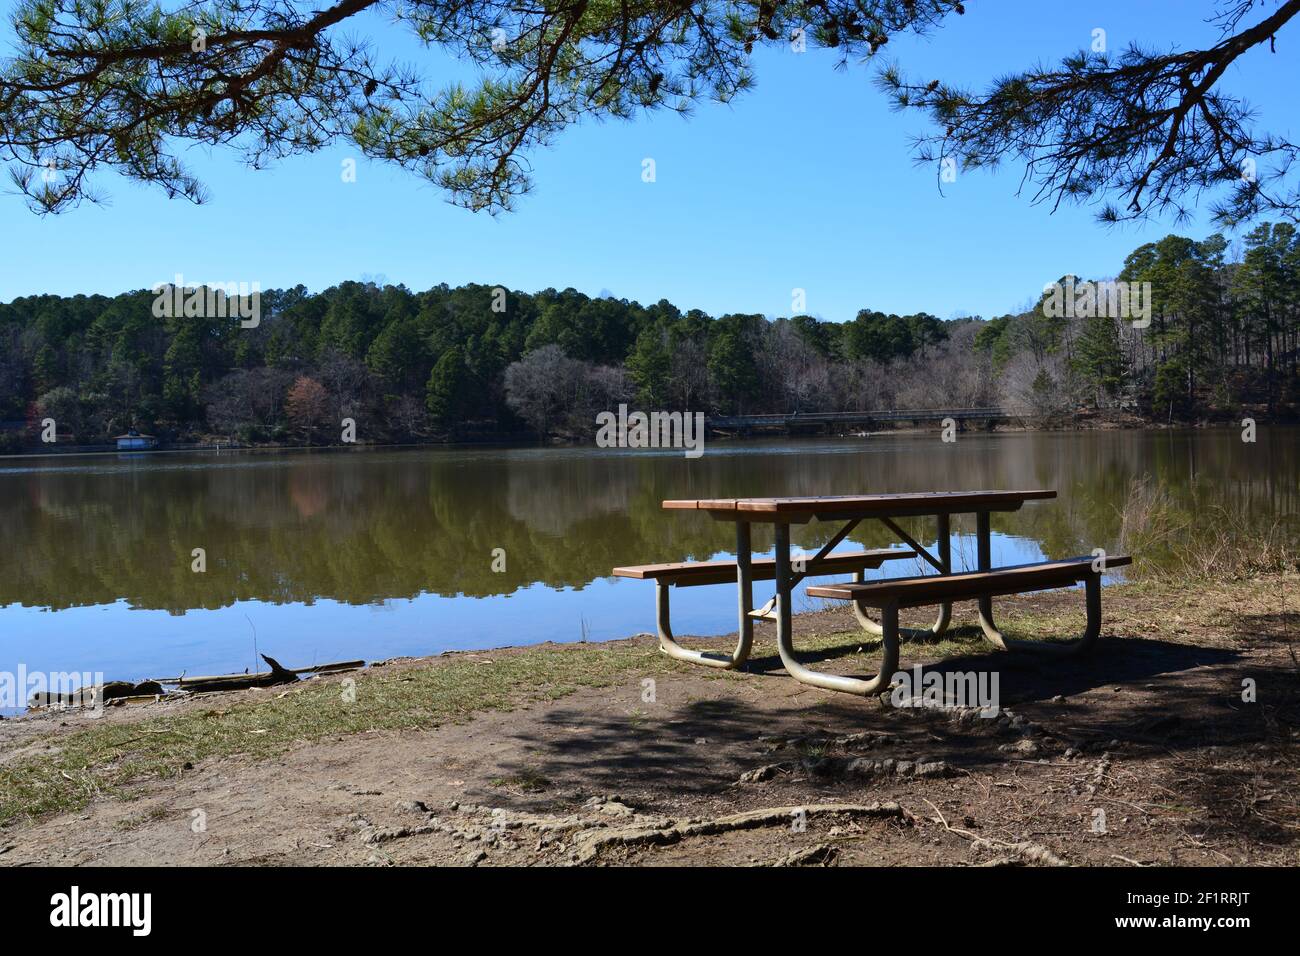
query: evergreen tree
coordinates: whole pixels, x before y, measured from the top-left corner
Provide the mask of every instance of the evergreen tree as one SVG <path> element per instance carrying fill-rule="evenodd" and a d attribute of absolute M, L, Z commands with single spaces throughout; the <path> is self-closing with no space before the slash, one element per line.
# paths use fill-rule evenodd
<path fill-rule="evenodd" d="M 428 368 L 424 343 L 414 318 L 403 315 L 390 322 L 375 339 L 366 355 L 367 368 L 383 379 L 389 390 L 395 394 L 403 394 L 413 389 L 423 376 L 423 370 Z"/>
<path fill-rule="evenodd" d="M 17 0 L 11 13 L 14 53 L 0 62 L 0 156 L 32 209 L 58 213 L 94 196 L 99 175 L 108 169 L 198 202 L 206 191 L 183 158 L 193 144 L 239 147 L 250 165 L 339 143 L 432 181 L 469 209 L 502 210 L 529 187 L 527 153 L 574 125 L 662 109 L 686 112 L 705 99 L 728 102 L 752 88 L 757 59 L 796 36 L 849 62 L 868 61 L 893 37 L 924 34 L 965 13 L 963 0 L 825 0 L 798 2 L 508 4 L 483 0 L 425 0 L 403 5 L 399 23 L 431 49 L 424 69 L 375 56 L 384 44 L 357 33 L 380 5 L 368 0 L 349 0 L 322 9 L 317 0 L 206 0 L 201 4 Z M 1300 147 L 1291 137 L 1261 129 L 1250 106 L 1218 84 L 1252 56 L 1286 43 L 1300 4 L 1294 2 L 1203 2 L 1203 14 L 1218 25 L 1212 44 L 1190 50 L 1139 37 L 1123 51 L 1064 51 L 1059 62 L 1008 71 L 1004 65 L 984 90 L 964 89 L 928 75 L 908 80 L 895 64 L 879 70 L 875 79 L 897 108 L 925 110 L 934 126 L 918 139 L 919 160 L 951 159 L 970 169 L 1021 162 L 1033 195 L 1056 203 L 1112 196 L 1100 214 L 1106 221 L 1187 212 L 1185 203 L 1207 190 L 1219 197 L 1212 210 L 1225 223 L 1239 223 L 1270 209 L 1294 219 L 1300 211 L 1296 166 Z M 508 55 L 484 55 L 480 39 L 500 29 L 510 39 Z M 333 346 L 360 359 L 374 336 Z M 196 56 L 192 37 L 202 23 L 204 50 Z M 443 70 L 449 56 L 470 68 Z M 58 181 L 40 175 L 55 161 Z"/>
<path fill-rule="evenodd" d="M 433 367 L 426 388 L 426 406 L 434 423 L 441 428 L 448 428 L 457 421 L 460 411 L 464 406 L 462 392 L 465 376 L 465 365 L 463 352 L 459 346 L 453 346 L 440 357 Z"/>
<path fill-rule="evenodd" d="M 732 411 L 743 411 L 748 400 L 757 389 L 758 377 L 752 349 L 741 330 L 733 324 L 718 332 L 709 349 L 708 368 L 716 393 L 716 400 L 720 406 Z"/>
<path fill-rule="evenodd" d="M 645 408 L 662 409 L 667 405 L 672 368 L 672 356 L 669 343 L 669 335 L 658 325 L 648 327 L 638 336 L 635 346 L 626 363 L 628 371 L 638 390 L 639 401 Z"/>
<path fill-rule="evenodd" d="M 1100 408 L 1118 393 L 1124 381 L 1124 361 L 1116 320 L 1108 316 L 1095 316 L 1085 320 L 1074 353 L 1076 369 L 1083 379 L 1094 391 L 1094 403 Z"/>

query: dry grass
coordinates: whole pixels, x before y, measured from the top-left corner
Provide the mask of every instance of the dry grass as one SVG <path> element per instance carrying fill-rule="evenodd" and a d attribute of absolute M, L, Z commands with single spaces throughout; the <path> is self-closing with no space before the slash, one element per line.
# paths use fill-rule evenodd
<path fill-rule="evenodd" d="M 559 699 L 583 687 L 608 687 L 630 679 L 686 671 L 697 677 L 745 680 L 747 675 L 693 667 L 672 661 L 647 643 L 612 642 L 605 644 L 546 645 L 450 657 L 395 670 L 386 668 L 357 673 L 354 702 L 345 700 L 338 681 L 309 682 L 278 694 L 215 704 L 212 708 L 89 727 L 49 738 L 54 751 L 16 759 L 0 768 L 0 827 L 18 820 L 79 809 L 98 795 L 128 796 L 125 787 L 143 780 L 175 777 L 188 764 L 233 755 L 265 760 L 298 743 L 375 730 L 420 729 L 466 719 L 478 711 L 510 709 L 526 701 Z M 879 655 L 879 643 L 856 631 L 807 635 L 799 641 L 801 653 L 849 649 L 868 669 Z M 926 657 L 944 657 L 970 652 L 980 641 L 975 631 L 964 629 L 925 646 Z M 755 641 L 754 658 L 775 657 L 775 642 L 767 635 Z M 527 781 L 501 780 L 499 786 L 527 788 Z M 687 639 L 687 646 L 717 644 Z"/>
<path fill-rule="evenodd" d="M 408 668 L 371 670 L 356 675 L 355 700 L 347 700 L 338 681 L 309 682 L 277 695 L 217 704 L 212 708 L 126 722 L 108 722 L 51 738 L 54 751 L 16 760 L 0 768 L 0 823 L 78 809 L 100 794 L 119 794 L 124 786 L 136 781 L 177 776 L 187 764 L 224 756 L 271 757 L 297 743 L 368 731 L 424 728 L 466 719 L 479 710 L 506 710 L 526 700 L 559 699 L 583 687 L 606 687 L 629 678 L 664 673 L 676 665 L 645 644 L 616 643 L 603 645 L 538 646 L 517 651 L 451 657 Z"/>
<path fill-rule="evenodd" d="M 1134 480 L 1121 513 L 1120 545 L 1125 553 L 1144 556 L 1129 572 L 1134 577 L 1171 582 L 1235 579 L 1300 570 L 1300 515 L 1262 520 L 1246 511 L 1216 505 L 1201 506 L 1193 493 L 1189 504 L 1178 504 L 1166 489 L 1145 477 Z"/>

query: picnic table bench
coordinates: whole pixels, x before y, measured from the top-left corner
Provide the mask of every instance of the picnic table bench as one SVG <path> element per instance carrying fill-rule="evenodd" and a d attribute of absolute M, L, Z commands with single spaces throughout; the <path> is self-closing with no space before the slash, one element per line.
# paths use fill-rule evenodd
<path fill-rule="evenodd" d="M 739 584 L 741 591 L 741 626 L 736 650 L 729 654 L 684 648 L 676 642 L 671 629 L 669 587 L 674 586 L 685 587 L 725 583 L 738 579 L 739 561 L 716 561 L 621 567 L 613 569 L 614 576 L 654 580 L 656 584 L 657 629 L 661 649 L 673 658 L 716 667 L 735 668 L 747 659 L 752 641 L 752 626 L 756 613 L 745 605 L 752 602 L 752 580 L 774 580 L 777 576 L 777 563 L 775 557 L 749 560 L 748 572 Z M 829 575 L 850 572 L 860 573 L 868 568 L 879 568 L 884 561 L 915 557 L 915 552 L 899 549 L 884 549 L 828 555 L 804 572 L 809 575 Z"/>
<path fill-rule="evenodd" d="M 897 668 L 900 637 L 918 633 L 943 634 L 949 626 L 953 602 L 976 599 L 980 626 L 988 639 L 1001 650 L 1038 649 L 1068 654 L 1090 647 L 1101 632 L 1100 577 L 1105 571 L 1131 563 L 1129 556 L 1089 556 L 999 568 L 992 568 L 990 514 L 1018 510 L 1027 501 L 1055 498 L 1055 490 L 1015 490 L 789 497 L 664 500 L 664 509 L 701 511 L 713 518 L 736 523 L 736 561 L 691 562 L 615 568 L 615 576 L 655 580 L 660 648 L 671 657 L 730 670 L 744 665 L 751 650 L 754 620 L 776 622 L 778 653 L 789 676 L 809 685 L 860 695 L 873 695 L 887 689 Z M 806 577 L 854 572 L 856 581 L 809 586 L 809 596 L 852 602 L 855 615 L 865 630 L 882 638 L 883 658 L 879 672 L 871 680 L 817 672 L 797 661 L 792 642 L 792 597 L 795 586 Z M 1087 626 L 1084 635 L 1070 645 L 1006 640 L 993 621 L 993 597 L 1072 585 L 1081 581 L 1086 585 Z M 736 648 L 729 654 L 681 648 L 671 633 L 669 587 L 725 583 L 735 578 L 739 594 L 739 624 Z M 976 518 L 977 571 L 952 574 L 950 534 L 951 515 L 972 512 Z M 834 549 L 866 518 L 883 522 L 907 547 L 834 554 Z M 816 520 L 844 523 L 814 557 L 791 562 L 790 526 Z M 864 571 L 890 560 L 919 557 L 935 568 L 938 574 L 865 582 Z M 897 525 L 896 517 L 933 516 L 936 525 L 935 555 Z M 899 628 L 899 608 L 938 606 L 937 619 L 925 633 Z M 754 559 L 751 552 L 751 525 L 770 522 L 775 530 L 774 557 Z M 762 608 L 753 608 L 753 581 L 775 579 L 775 597 Z M 879 610 L 879 623 L 867 615 L 867 607 Z"/>

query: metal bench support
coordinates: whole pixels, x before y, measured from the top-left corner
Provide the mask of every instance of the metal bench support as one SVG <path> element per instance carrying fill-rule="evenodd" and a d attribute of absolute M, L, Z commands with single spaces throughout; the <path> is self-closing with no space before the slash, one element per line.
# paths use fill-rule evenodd
<path fill-rule="evenodd" d="M 745 663 L 750 654 L 753 637 L 753 619 L 750 615 L 753 598 L 750 525 L 737 521 L 737 577 L 739 597 L 739 627 L 736 647 L 730 655 L 721 652 L 695 650 L 683 647 L 676 642 L 671 630 L 669 589 L 672 583 L 671 579 L 660 578 L 655 580 L 658 638 L 661 651 L 674 659 L 724 669 L 736 669 Z"/>
<path fill-rule="evenodd" d="M 936 565 L 941 574 L 951 573 L 950 515 L 944 514 L 936 515 L 938 559 Z M 912 639 L 942 636 L 946 631 L 951 621 L 952 603 L 941 603 L 936 622 L 926 630 L 907 628 L 900 629 L 902 636 Z M 883 629 L 881 625 L 868 616 L 864 608 L 854 601 L 853 606 L 854 614 L 862 628 L 869 633 L 878 636 L 883 636 Z M 858 571 L 854 579 L 859 583 L 865 583 L 865 571 Z M 912 547 L 920 554 L 928 554 L 921 545 L 912 541 Z"/>
<path fill-rule="evenodd" d="M 1087 619 L 1085 631 L 1079 638 L 1069 642 L 1052 642 L 1013 640 L 1004 637 L 981 609 L 980 624 L 987 639 L 998 648 L 1004 650 L 1029 651 L 1048 654 L 1065 655 L 1082 652 L 1093 646 L 1100 635 L 1102 615 L 1101 606 L 1101 575 L 1094 572 L 1085 579 L 1085 596 Z M 981 608 L 986 600 L 991 606 L 991 598 L 980 598 Z"/>

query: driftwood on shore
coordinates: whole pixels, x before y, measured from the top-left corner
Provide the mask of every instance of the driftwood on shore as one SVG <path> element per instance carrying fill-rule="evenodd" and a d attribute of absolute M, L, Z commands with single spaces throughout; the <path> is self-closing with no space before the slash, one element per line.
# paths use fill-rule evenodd
<path fill-rule="evenodd" d="M 273 658 L 263 654 L 261 656 L 271 668 L 270 672 L 254 674 L 210 675 L 189 677 L 183 675 L 174 679 L 159 679 L 159 683 L 174 683 L 178 690 L 197 692 L 235 690 L 256 687 L 267 687 L 299 681 L 298 674 L 321 674 L 362 668 L 366 664 L 363 660 L 335 662 L 294 669 L 286 668 Z"/>
<path fill-rule="evenodd" d="M 261 655 L 272 667 L 271 673 L 256 674 L 204 675 L 188 676 L 183 674 L 177 677 L 155 679 L 156 683 L 177 685 L 179 689 L 196 690 L 198 685 L 214 685 L 214 689 L 237 689 L 250 686 L 272 686 L 276 684 L 292 682 L 299 674 L 323 674 L 358 669 L 365 667 L 365 661 L 359 660 L 334 662 L 299 668 L 284 668 L 272 658 Z"/>
<path fill-rule="evenodd" d="M 33 692 L 28 701 L 28 709 L 79 707 L 92 707 L 110 700 L 150 697 L 165 692 L 158 681 L 145 681 L 137 684 L 129 681 L 110 681 L 98 686 L 93 685 L 81 688 L 68 693 L 58 692 Z"/>
<path fill-rule="evenodd" d="M 163 685 L 174 685 L 176 690 L 198 693 L 274 686 L 298 681 L 301 674 L 326 674 L 363 668 L 365 660 L 339 661 L 298 668 L 286 668 L 268 655 L 260 655 L 272 669 L 268 672 L 253 674 L 203 675 L 151 679 L 143 682 L 115 681 L 105 682 L 100 688 L 92 687 L 82 688 L 70 693 L 37 692 L 32 694 L 27 707 L 34 709 L 57 707 L 92 707 L 111 700 L 129 702 L 151 700 L 166 693 Z"/>
<path fill-rule="evenodd" d="M 272 670 L 264 673 L 191 677 L 181 677 L 176 681 L 178 689 L 196 692 L 215 690 L 231 690 L 255 687 L 264 687 L 295 682 L 299 679 L 295 671 L 284 668 L 278 661 L 262 653 L 262 658 Z"/>

